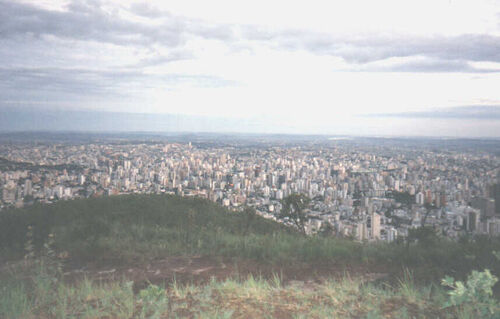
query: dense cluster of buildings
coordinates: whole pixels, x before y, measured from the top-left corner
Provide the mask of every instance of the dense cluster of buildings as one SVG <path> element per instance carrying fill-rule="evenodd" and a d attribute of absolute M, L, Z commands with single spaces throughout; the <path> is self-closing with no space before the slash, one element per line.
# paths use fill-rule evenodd
<path fill-rule="evenodd" d="M 51 143 L 31 146 L 12 144 L 0 145 L 0 171 L 1 209 L 24 206 L 35 202 L 50 203 L 57 200 L 84 197 L 117 195 L 127 193 L 174 193 L 184 196 L 201 196 L 236 210 L 245 205 L 252 206 L 264 217 L 276 219 L 282 209 L 281 200 L 292 193 L 303 193 L 311 198 L 311 206 L 307 213 L 309 218 L 306 228 L 308 233 L 328 231 L 331 235 L 350 237 L 360 240 L 381 240 L 392 241 L 401 236 L 407 236 L 410 229 L 424 225 L 433 227 L 444 236 L 457 237 L 464 233 L 500 235 L 500 194 L 499 173 L 500 161 L 497 155 L 484 152 L 457 152 L 445 150 L 418 149 L 378 146 L 366 146 L 330 143 L 304 143 L 295 145 L 225 144 L 157 143 L 103 143 L 63 144 Z"/>

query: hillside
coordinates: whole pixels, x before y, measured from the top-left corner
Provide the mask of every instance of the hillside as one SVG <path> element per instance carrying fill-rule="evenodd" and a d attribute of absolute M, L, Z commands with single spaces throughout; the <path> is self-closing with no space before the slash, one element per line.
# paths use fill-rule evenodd
<path fill-rule="evenodd" d="M 145 260 L 168 256 L 186 256 L 195 255 L 231 258 L 235 260 L 252 260 L 263 264 L 286 265 L 299 262 L 305 264 L 332 263 L 352 266 L 361 265 L 394 269 L 405 267 L 417 269 L 424 268 L 427 275 L 438 279 L 447 274 L 466 274 L 472 270 L 485 268 L 500 270 L 492 251 L 500 251 L 500 239 L 484 237 L 463 238 L 457 243 L 427 231 L 416 232 L 414 238 L 389 244 L 383 243 L 360 243 L 345 239 L 322 236 L 307 237 L 278 223 L 260 217 L 230 211 L 219 205 L 200 198 L 186 198 L 170 195 L 124 195 L 107 197 L 62 201 L 49 205 L 36 205 L 20 209 L 14 209 L 0 213 L 0 251 L 3 261 L 21 259 L 24 255 L 28 226 L 32 227 L 34 250 L 40 250 L 50 233 L 54 235 L 56 251 L 67 253 L 71 261 L 82 263 L 89 262 L 104 264 L 117 262 L 122 263 Z"/>
<path fill-rule="evenodd" d="M 28 226 L 33 226 L 35 248 L 39 249 L 49 234 L 55 235 L 55 247 L 60 251 L 68 251 L 72 257 L 85 260 L 95 260 L 101 258 L 110 261 L 116 260 L 121 261 L 133 258 L 146 258 L 158 256 L 198 253 L 206 252 L 211 254 L 222 248 L 220 242 L 240 238 L 244 232 L 251 233 L 257 236 L 276 233 L 284 234 L 291 233 L 278 224 L 256 216 L 249 223 L 242 214 L 236 214 L 208 201 L 197 198 L 184 198 L 166 195 L 127 195 L 67 201 L 60 201 L 51 205 L 36 205 L 21 209 L 14 209 L 0 214 L 0 250 L 5 256 L 18 257 L 23 256 Z"/>
<path fill-rule="evenodd" d="M 363 316 L 405 318 L 414 315 L 447 314 L 440 310 L 447 297 L 439 282 L 447 274 L 463 280 L 472 270 L 490 269 L 494 275 L 499 275 L 500 267 L 492 252 L 500 250 L 500 240 L 490 238 L 464 238 L 459 242 L 452 242 L 428 232 L 420 232 L 416 240 L 392 243 L 359 243 L 344 239 L 321 236 L 307 237 L 291 229 L 256 215 L 233 212 L 206 200 L 165 195 L 126 195 L 120 196 L 64 201 L 49 205 L 37 205 L 0 213 L 0 282 L 4 288 L 0 292 L 0 318 L 35 317 L 62 318 L 66 316 L 101 318 L 132 318 L 151 317 L 149 312 L 144 315 L 146 298 L 152 298 L 148 311 L 180 316 L 223 317 L 250 317 L 251 312 L 260 318 L 272 313 L 275 318 L 316 313 L 316 317 L 358 317 Z M 58 299 L 58 295 L 70 295 L 64 304 Z M 39 293 L 48 297 L 41 303 Z M 58 308 L 60 315 L 51 312 Z"/>

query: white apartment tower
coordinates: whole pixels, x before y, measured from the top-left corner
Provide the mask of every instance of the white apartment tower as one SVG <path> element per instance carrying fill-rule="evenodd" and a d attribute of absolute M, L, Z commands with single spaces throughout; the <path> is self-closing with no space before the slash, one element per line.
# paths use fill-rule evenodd
<path fill-rule="evenodd" d="M 381 217 L 380 215 L 376 213 L 372 213 L 371 216 L 371 239 L 375 240 L 379 240 L 380 238 L 380 223 Z"/>

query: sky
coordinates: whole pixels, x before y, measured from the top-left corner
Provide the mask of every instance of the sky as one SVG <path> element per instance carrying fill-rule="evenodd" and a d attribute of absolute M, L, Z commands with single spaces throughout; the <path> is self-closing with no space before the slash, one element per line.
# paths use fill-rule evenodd
<path fill-rule="evenodd" d="M 387 1 L 262 1 L 215 0 L 211 1 L 110 1 L 0 0 L 0 115 L 8 123 L 13 112 L 29 112 L 34 115 L 57 112 L 74 116 L 75 112 L 104 113 L 148 113 L 150 117 L 174 114 L 179 117 L 217 119 L 214 123 L 223 123 L 225 118 L 231 125 L 175 126 L 179 130 L 213 131 L 238 130 L 242 132 L 369 135 L 500 137 L 500 1 L 457 1 L 453 0 Z M 122 130 L 147 130 L 148 126 L 132 126 Z M 24 123 L 19 129 L 29 127 L 31 123 Z M 163 129 L 160 123 L 154 129 Z"/>

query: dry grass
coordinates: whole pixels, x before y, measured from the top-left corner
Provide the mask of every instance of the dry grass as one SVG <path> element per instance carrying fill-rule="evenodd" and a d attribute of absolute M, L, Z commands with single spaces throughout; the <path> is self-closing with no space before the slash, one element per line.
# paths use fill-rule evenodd
<path fill-rule="evenodd" d="M 431 294 L 416 288 L 409 299 L 407 288 L 402 292 L 400 288 L 373 284 L 347 275 L 341 279 L 328 279 L 320 283 L 299 281 L 290 281 L 284 285 L 278 275 L 268 280 L 250 275 L 244 279 L 231 278 L 220 281 L 214 279 L 205 284 L 199 285 L 190 284 L 184 285 L 173 282 L 163 285 L 151 285 L 135 294 L 133 290 L 133 284 L 127 281 L 99 284 L 90 280 L 84 280 L 72 285 L 61 283 L 48 285 L 35 277 L 32 283 L 19 281 L 2 282 L 0 293 L 0 318 L 20 318 L 405 318 L 446 317 L 446 313 L 441 313 L 437 301 L 441 298 L 435 294 L 445 294 L 442 290 Z"/>

